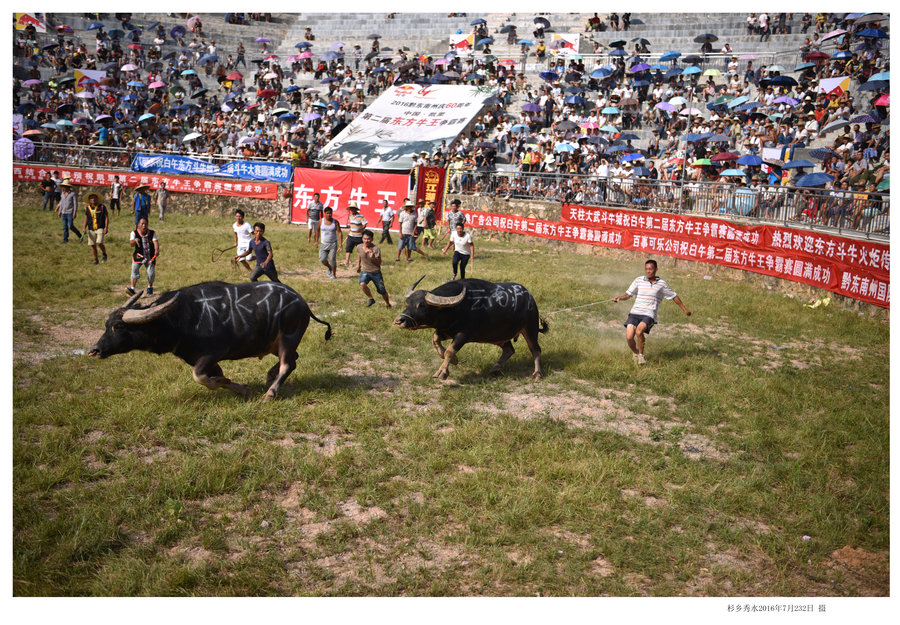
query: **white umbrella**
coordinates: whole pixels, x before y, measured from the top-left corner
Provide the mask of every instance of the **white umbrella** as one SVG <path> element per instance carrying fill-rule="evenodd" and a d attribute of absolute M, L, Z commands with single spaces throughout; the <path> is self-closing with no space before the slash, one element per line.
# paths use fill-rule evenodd
<path fill-rule="evenodd" d="M 276 79 L 278 78 L 278 74 L 274 72 L 268 72 L 262 77 L 267 80 Z"/>
<path fill-rule="evenodd" d="M 676 96 L 669 100 L 669 103 L 675 105 L 675 106 L 679 106 L 683 105 L 687 103 L 687 99 L 681 96 Z"/>
<path fill-rule="evenodd" d="M 191 141 L 200 137 L 202 137 L 202 133 L 196 132 L 187 135 L 182 139 L 182 143 L 186 142 Z"/>
<path fill-rule="evenodd" d="M 85 99 L 92 99 L 96 97 L 94 93 L 92 92 L 87 91 L 84 91 L 77 93 L 76 96 L 77 97 Z"/>
<path fill-rule="evenodd" d="M 138 69 L 137 65 L 131 64 L 126 64 L 121 67 L 122 72 L 123 71 L 134 71 Z"/>
<path fill-rule="evenodd" d="M 702 113 L 699 109 L 695 108 L 686 108 L 680 112 L 680 115 L 701 115 Z"/>

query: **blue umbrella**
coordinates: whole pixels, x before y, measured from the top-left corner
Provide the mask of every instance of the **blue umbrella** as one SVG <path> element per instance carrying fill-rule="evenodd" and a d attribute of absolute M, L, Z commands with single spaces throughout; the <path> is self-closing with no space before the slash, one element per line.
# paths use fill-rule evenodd
<path fill-rule="evenodd" d="M 481 39 L 477 41 L 475 45 L 477 46 L 481 46 L 486 44 L 490 44 L 494 43 L 494 39 L 490 37 L 486 37 Z"/>
<path fill-rule="evenodd" d="M 339 59 L 340 55 L 337 51 L 329 50 L 322 54 L 320 58 L 324 61 L 329 61 Z"/>
<path fill-rule="evenodd" d="M 306 41 L 298 43 L 295 46 L 296 48 L 301 49 L 307 48 L 312 46 L 313 45 L 309 42 Z"/>
<path fill-rule="evenodd" d="M 695 66 L 691 66 L 689 67 L 688 67 L 683 70 L 683 74 L 686 75 L 698 74 L 702 71 L 699 67 Z"/>
<path fill-rule="evenodd" d="M 297 116 L 293 113 L 289 112 L 288 113 L 284 113 L 278 116 L 278 119 L 282 121 L 290 121 L 295 120 Z"/>
<path fill-rule="evenodd" d="M 624 151 L 630 149 L 626 146 L 624 145 L 616 145 L 612 146 L 609 146 L 606 150 L 607 153 L 613 153 L 621 151 Z"/>
<path fill-rule="evenodd" d="M 584 98 L 579 96 L 573 95 L 567 97 L 564 99 L 565 103 L 579 105 L 585 102 Z"/>
<path fill-rule="evenodd" d="M 598 68 L 594 70 L 590 74 L 592 78 L 602 79 L 608 77 L 611 73 L 611 71 L 605 68 Z"/>
<path fill-rule="evenodd" d="M 837 155 L 834 151 L 826 147 L 821 147 L 813 149 L 808 152 L 809 156 L 823 161 L 826 157 Z"/>
<path fill-rule="evenodd" d="M 665 53 L 659 58 L 660 62 L 665 62 L 677 59 L 683 54 L 678 51 L 669 51 Z"/>
<path fill-rule="evenodd" d="M 201 57 L 198 61 L 198 65 L 204 65 L 209 62 L 217 62 L 219 59 L 216 54 L 208 54 Z"/>
<path fill-rule="evenodd" d="M 742 170 L 738 169 L 727 169 L 718 174 L 721 176 L 728 176 L 726 177 L 735 176 L 746 177 L 748 174 Z"/>
<path fill-rule="evenodd" d="M 659 64 L 655 64 L 651 66 L 650 65 L 650 69 L 664 71 L 669 69 L 670 67 L 667 65 Z"/>
<path fill-rule="evenodd" d="M 541 111 L 541 107 L 539 104 L 532 102 L 527 102 L 521 106 L 521 110 L 528 112 L 537 112 Z"/>
<path fill-rule="evenodd" d="M 890 73 L 889 71 L 885 72 L 881 72 L 874 74 L 870 76 L 867 82 L 874 81 L 889 81 Z"/>
<path fill-rule="evenodd" d="M 841 59 L 850 58 L 852 55 L 852 53 L 848 51 L 840 51 L 832 54 L 830 58 L 833 59 Z"/>
<path fill-rule="evenodd" d="M 789 161 L 782 166 L 783 169 L 802 168 L 808 168 L 813 167 L 816 165 L 808 160 L 802 159 L 797 159 Z"/>
<path fill-rule="evenodd" d="M 634 141 L 635 140 L 639 140 L 638 136 L 632 133 L 626 133 L 621 135 L 618 139 L 620 141 L 626 141 L 630 140 Z"/>
<path fill-rule="evenodd" d="M 667 70 L 664 76 L 667 78 L 671 78 L 680 75 L 685 71 L 679 67 L 674 67 Z"/>
<path fill-rule="evenodd" d="M 121 38 L 125 34 L 123 30 L 119 29 L 113 29 L 107 32 L 110 38 L 115 39 Z M 183 27 L 175 27 L 178 28 L 182 28 L 184 31 Z"/>
<path fill-rule="evenodd" d="M 295 91 L 299 90 L 300 87 L 297 85 L 291 85 L 285 89 L 283 93 L 292 93 Z"/>
<path fill-rule="evenodd" d="M 864 38 L 888 38 L 888 36 L 884 30 L 878 29 L 863 29 L 856 33 L 856 36 Z"/>
<path fill-rule="evenodd" d="M 650 84 L 649 81 L 645 80 L 637 80 L 632 83 L 632 86 L 635 87 L 647 86 Z"/>
<path fill-rule="evenodd" d="M 618 49 L 611 50 L 608 54 L 611 56 L 625 56 L 628 54 L 625 50 L 617 48 Z"/>
<path fill-rule="evenodd" d="M 706 139 L 707 141 L 715 143 L 716 142 L 730 142 L 732 137 L 722 134 L 713 134 Z"/>
<path fill-rule="evenodd" d="M 637 160 L 641 160 L 645 157 L 640 153 L 629 153 L 621 157 L 620 161 L 624 163 L 624 162 L 628 162 Z"/>
<path fill-rule="evenodd" d="M 811 62 L 806 62 L 796 66 L 793 71 L 801 71 L 811 67 L 815 67 L 815 63 Z"/>
<path fill-rule="evenodd" d="M 889 91 L 889 81 L 885 80 L 871 80 L 871 79 L 859 87 L 857 91 Z"/>
<path fill-rule="evenodd" d="M 539 76 L 543 79 L 549 81 L 553 81 L 558 79 L 559 75 L 555 72 L 547 70 L 540 73 Z"/>
<path fill-rule="evenodd" d="M 812 187 L 821 186 L 833 181 L 835 177 L 821 172 L 816 172 L 802 176 L 794 182 L 794 187 Z"/>
<path fill-rule="evenodd" d="M 578 147 L 566 142 L 561 142 L 555 146 L 554 150 L 558 152 L 571 152 L 576 150 Z"/>
<path fill-rule="evenodd" d="M 185 27 L 181 25 L 177 25 L 171 29 L 170 34 L 172 38 L 176 39 L 180 39 L 184 37 L 187 31 Z M 110 31 L 111 36 L 113 31 Z"/>
<path fill-rule="evenodd" d="M 650 170 L 646 167 L 641 166 L 637 166 L 633 168 L 632 172 L 634 176 L 641 177 L 650 176 Z"/>
<path fill-rule="evenodd" d="M 445 75 L 441 73 L 436 73 L 432 75 L 431 80 L 432 83 L 437 83 L 446 82 L 451 79 Z"/>
<path fill-rule="evenodd" d="M 320 84 L 327 84 L 333 82 L 337 82 L 339 79 L 331 77 L 326 77 L 320 81 Z"/>
<path fill-rule="evenodd" d="M 749 101 L 749 97 L 745 96 L 740 96 L 735 98 L 727 103 L 727 107 L 731 109 L 735 108 Z"/>
<path fill-rule="evenodd" d="M 779 75 L 771 78 L 765 78 L 760 81 L 760 84 L 782 86 L 795 86 L 799 83 L 792 77 L 783 75 Z"/>
<path fill-rule="evenodd" d="M 516 45 L 520 45 L 524 44 L 528 46 L 530 46 L 534 45 L 532 40 L 528 39 L 521 39 L 517 40 Z"/>
<path fill-rule="evenodd" d="M 511 127 L 510 131 L 514 133 L 525 132 L 529 130 L 528 126 L 524 124 L 516 124 Z"/>
<path fill-rule="evenodd" d="M 849 121 L 851 124 L 856 123 L 880 123 L 881 119 L 868 114 L 863 114 L 850 119 Z"/>
<path fill-rule="evenodd" d="M 97 22 L 92 22 L 87 28 L 88 31 L 97 29 L 101 29 L 104 28 L 104 24 Z"/>
<path fill-rule="evenodd" d="M 760 166 L 763 162 L 761 157 L 756 155 L 750 154 L 740 157 L 736 162 L 737 164 L 751 166 Z"/>
<path fill-rule="evenodd" d="M 142 115 L 138 118 L 139 123 L 140 122 L 148 120 L 157 118 L 154 114 L 151 113 L 147 113 Z"/>
<path fill-rule="evenodd" d="M 127 86 L 132 87 L 137 87 L 141 88 L 145 87 L 144 83 L 143 83 L 139 81 L 131 81 L 127 83 Z"/>
<path fill-rule="evenodd" d="M 615 115 L 620 113 L 620 109 L 616 107 L 612 106 L 608 106 L 604 108 L 603 108 L 601 112 L 604 115 Z"/>
<path fill-rule="evenodd" d="M 485 24 L 486 22 L 485 20 L 481 18 L 477 18 L 470 23 L 470 25 L 475 26 L 479 25 L 480 24 Z"/>

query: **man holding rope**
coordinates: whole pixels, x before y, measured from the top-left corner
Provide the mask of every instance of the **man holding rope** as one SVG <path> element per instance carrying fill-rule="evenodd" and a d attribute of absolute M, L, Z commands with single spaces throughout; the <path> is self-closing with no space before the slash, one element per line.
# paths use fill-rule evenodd
<path fill-rule="evenodd" d="M 671 289 L 667 283 L 656 275 L 657 269 L 657 262 L 652 259 L 645 261 L 645 275 L 635 279 L 624 295 L 614 297 L 611 301 L 616 302 L 628 299 L 635 295 L 635 302 L 625 322 L 626 332 L 626 340 L 636 363 L 640 365 L 645 364 L 644 352 L 645 336 L 657 322 L 657 313 L 660 302 L 664 299 L 673 300 L 683 311 L 687 316 L 691 316 L 691 312 L 685 306 L 675 291 Z"/>

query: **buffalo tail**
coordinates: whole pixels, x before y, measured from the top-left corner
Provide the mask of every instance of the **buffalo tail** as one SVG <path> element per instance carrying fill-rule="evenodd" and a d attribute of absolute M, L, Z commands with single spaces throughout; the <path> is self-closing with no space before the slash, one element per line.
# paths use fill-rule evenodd
<path fill-rule="evenodd" d="M 540 327 L 539 332 L 541 333 L 545 333 L 549 332 L 549 324 L 545 318 L 544 317 L 540 317 Z"/>
<path fill-rule="evenodd" d="M 326 325 L 327 329 L 325 335 L 325 340 L 327 341 L 331 339 L 332 335 L 332 330 L 330 324 L 317 318 L 311 311 L 310 315 L 312 319 L 321 324 Z"/>

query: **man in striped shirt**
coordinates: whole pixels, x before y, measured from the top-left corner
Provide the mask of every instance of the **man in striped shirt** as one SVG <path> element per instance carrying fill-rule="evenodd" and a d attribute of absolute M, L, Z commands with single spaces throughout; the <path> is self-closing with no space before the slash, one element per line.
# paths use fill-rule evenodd
<path fill-rule="evenodd" d="M 645 275 L 635 279 L 624 295 L 613 297 L 612 302 L 618 302 L 635 296 L 635 302 L 625 322 L 627 342 L 633 353 L 634 360 L 640 365 L 645 364 L 644 352 L 645 336 L 657 322 L 657 314 L 659 305 L 663 299 L 673 300 L 683 311 L 689 317 L 691 314 L 676 293 L 665 281 L 656 276 L 657 268 L 657 262 L 651 258 L 645 262 Z"/>

